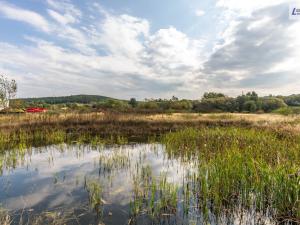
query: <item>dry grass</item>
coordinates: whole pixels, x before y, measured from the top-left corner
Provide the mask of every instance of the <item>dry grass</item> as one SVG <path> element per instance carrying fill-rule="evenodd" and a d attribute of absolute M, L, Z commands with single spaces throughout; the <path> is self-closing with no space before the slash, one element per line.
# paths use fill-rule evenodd
<path fill-rule="evenodd" d="M 184 113 L 162 114 L 153 114 L 149 115 L 137 114 L 96 113 L 84 113 L 80 114 L 76 113 L 56 114 L 44 114 L 31 114 L 9 115 L 0 115 L 0 131 L 28 128 L 47 127 L 60 127 L 65 129 L 80 128 L 89 128 L 94 129 L 105 125 L 108 128 L 115 128 L 119 126 L 127 126 L 128 130 L 136 129 L 142 125 L 145 131 L 149 129 L 149 125 L 158 130 L 170 129 L 170 127 L 183 126 L 193 126 L 201 124 L 206 125 L 244 125 L 261 126 L 263 127 L 270 126 L 289 130 L 300 131 L 300 116 L 287 116 L 272 114 L 250 114 L 232 113 L 210 114 Z M 103 129 L 109 132 L 111 130 Z"/>
<path fill-rule="evenodd" d="M 288 122 L 294 122 L 300 119 L 300 116 L 286 116 L 275 114 L 253 114 L 231 113 L 220 113 L 216 114 L 210 113 L 205 114 L 189 113 L 175 113 L 171 114 L 159 114 L 147 116 L 145 116 L 146 119 L 163 121 L 162 120 L 184 121 L 188 120 L 195 121 L 204 121 L 211 120 L 209 121 L 220 120 L 227 120 L 236 121 L 243 120 L 247 121 L 260 123 L 263 122 L 269 123 Z"/>
<path fill-rule="evenodd" d="M 0 224 L 3 225 L 9 225 L 13 222 L 12 221 L 9 215 L 8 216 L 8 212 L 0 207 Z"/>
<path fill-rule="evenodd" d="M 106 120 L 111 118 L 121 120 L 129 120 L 134 119 L 148 121 L 189 121 L 224 120 L 233 120 L 231 121 L 244 120 L 254 122 L 267 122 L 271 123 L 284 122 L 296 122 L 300 120 L 300 115 L 293 115 L 287 116 L 276 114 L 254 114 L 232 113 L 208 113 L 204 114 L 194 113 L 181 113 L 159 114 L 135 114 L 101 113 L 103 112 L 96 113 L 68 113 L 50 114 L 46 113 L 36 114 L 10 114 L 6 115 L 4 114 L 0 115 L 0 126 L 8 125 L 13 125 L 21 123 L 30 123 L 43 122 L 47 121 L 50 122 L 52 121 L 57 122 L 61 121 L 78 119 L 83 121 L 92 119 L 97 121 Z"/>

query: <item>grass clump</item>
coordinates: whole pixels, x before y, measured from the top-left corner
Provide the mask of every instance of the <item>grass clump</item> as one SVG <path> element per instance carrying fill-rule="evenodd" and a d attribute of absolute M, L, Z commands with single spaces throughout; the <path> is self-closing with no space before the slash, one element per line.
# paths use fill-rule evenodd
<path fill-rule="evenodd" d="M 139 174 L 133 178 L 134 183 L 133 188 L 133 200 L 130 204 L 131 218 L 131 222 L 132 222 L 141 216 L 147 216 L 153 221 L 161 221 L 162 218 L 166 217 L 170 217 L 176 215 L 177 210 L 178 196 L 179 192 L 178 186 L 172 183 L 168 182 L 165 174 L 162 174 L 158 177 L 152 176 L 151 167 L 147 166 L 142 168 L 140 174 Z"/>
<path fill-rule="evenodd" d="M 104 203 L 103 196 L 103 188 L 99 182 L 95 180 L 90 180 L 85 182 L 85 188 L 88 193 L 89 199 L 89 203 L 91 207 L 97 214 L 97 215 L 102 216 L 103 214 L 103 207 Z"/>

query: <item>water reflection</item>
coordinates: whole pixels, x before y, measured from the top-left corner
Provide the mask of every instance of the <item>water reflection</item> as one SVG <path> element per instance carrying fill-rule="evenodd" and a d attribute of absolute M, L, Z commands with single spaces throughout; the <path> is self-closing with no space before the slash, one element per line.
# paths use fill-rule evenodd
<path fill-rule="evenodd" d="M 194 196 L 187 199 L 184 193 L 184 187 L 195 170 L 196 163 L 184 163 L 177 159 L 168 158 L 161 144 L 135 144 L 131 145 L 102 147 L 80 146 L 76 145 L 72 146 L 63 145 L 32 149 L 28 151 L 16 152 L 7 152 L 1 156 L 0 197 L 1 207 L 6 208 L 13 219 L 12 224 L 33 224 L 46 223 L 65 224 L 110 224 L 115 225 L 132 223 L 139 224 L 203 224 L 203 211 L 196 209 L 197 201 Z M 230 224 L 240 224 L 242 220 L 248 224 L 257 224 L 256 214 L 252 214 L 248 212 L 243 211 L 234 215 L 230 215 Z M 228 215 L 224 214 L 222 218 L 217 218 L 213 215 L 209 215 L 211 224 L 221 223 L 228 224 Z M 155 215 L 155 209 L 161 215 L 159 220 L 147 215 L 151 210 L 152 216 Z M 172 197 L 174 201 L 173 208 L 167 208 L 164 203 L 171 204 Z M 159 202 L 158 193 L 166 199 Z M 266 218 L 263 223 L 272 223 Z M 149 201 L 145 204 L 145 198 L 149 197 Z M 151 203 L 151 193 L 154 193 L 153 198 Z M 188 206 L 184 206 L 187 200 Z"/>

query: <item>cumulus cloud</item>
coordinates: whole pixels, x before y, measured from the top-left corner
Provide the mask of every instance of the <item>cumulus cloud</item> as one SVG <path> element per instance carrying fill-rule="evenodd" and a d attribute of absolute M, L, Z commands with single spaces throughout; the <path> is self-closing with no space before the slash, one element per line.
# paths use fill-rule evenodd
<path fill-rule="evenodd" d="M 143 51 L 143 39 L 147 37 L 149 32 L 149 24 L 147 20 L 134 17 L 127 15 L 114 16 L 112 15 L 106 15 L 105 19 L 99 28 L 100 32 L 98 33 L 99 43 L 106 46 L 107 50 L 114 55 L 118 55 L 133 58 L 137 57 L 140 52 Z"/>
<path fill-rule="evenodd" d="M 2 51 L 0 53 L 0 68 L 15 77 L 20 84 L 20 95 L 32 96 L 41 95 L 56 95 L 86 93 L 94 93 L 110 95 L 114 97 L 128 98 L 134 96 L 141 98 L 148 97 L 169 97 L 180 91 L 185 94 L 190 86 L 188 82 L 196 76 L 195 71 L 199 69 L 203 41 L 191 39 L 186 35 L 173 27 L 159 30 L 151 34 L 149 22 L 145 19 L 123 14 L 119 15 L 110 13 L 103 8 L 97 11 L 92 18 L 88 18 L 88 23 L 75 22 L 66 20 L 63 14 L 65 6 L 55 1 L 49 0 L 48 4 L 53 9 L 48 9 L 48 13 L 53 17 L 52 29 L 49 35 L 67 41 L 63 46 L 56 41 L 48 41 L 35 37 L 25 36 L 26 40 L 30 42 L 30 45 L 18 46 L 6 43 L 0 43 Z M 66 5 L 71 3 L 64 1 Z M 61 13 L 56 15 L 55 11 Z"/>
<path fill-rule="evenodd" d="M 296 62 L 300 54 L 295 50 L 300 48 L 299 35 L 299 22 L 289 20 L 288 13 L 288 4 L 279 4 L 281 5 L 271 6 L 254 11 L 249 17 L 241 17 L 231 24 L 223 34 L 222 40 L 216 45 L 215 50 L 209 59 L 204 65 L 203 73 L 209 75 L 210 82 L 212 82 L 217 86 L 225 88 L 234 88 L 238 89 L 249 88 L 257 88 L 264 92 L 269 91 L 273 89 L 273 91 L 285 89 L 293 82 L 298 82 L 298 72 L 300 68 Z"/>
<path fill-rule="evenodd" d="M 166 29 L 160 29 L 154 34 L 149 37 L 146 43 L 146 47 L 147 53 L 145 56 L 145 61 L 144 63 L 149 65 L 158 74 L 170 74 L 167 76 L 168 80 L 172 74 L 177 80 L 179 76 L 184 76 L 186 72 L 193 71 L 199 69 L 201 65 L 202 55 L 201 55 L 204 42 L 201 40 L 195 40 L 191 39 L 185 34 L 177 30 L 173 27 Z"/>
<path fill-rule="evenodd" d="M 112 14 L 96 3 L 91 9 L 91 17 L 85 17 L 85 23 L 80 19 L 85 15 L 68 1 L 61 1 L 47 0 L 49 8 L 47 12 L 52 19 L 49 36 L 66 42 L 61 46 L 59 41 L 50 42 L 34 37 L 24 37 L 32 44 L 19 47 L 8 43 L 1 43 L 3 51 L 0 55 L 0 66 L 2 71 L 6 71 L 19 81 L 20 95 L 30 96 L 43 95 L 54 95 L 84 93 L 97 93 L 129 98 L 133 96 L 142 98 L 147 97 L 170 97 L 176 93 L 187 98 L 192 93 L 198 94 L 195 90 L 201 85 L 194 81 L 198 80 L 197 72 L 201 67 L 204 57 L 202 53 L 204 44 L 203 39 L 192 39 L 174 27 L 164 28 L 150 34 L 150 24 L 148 20 L 131 16 L 126 14 Z"/>
<path fill-rule="evenodd" d="M 0 2 L 0 14 L 9 19 L 10 19 L 26 23 L 34 27 L 43 31 L 48 32 L 50 29 L 49 25 L 46 19 L 37 13 L 32 11 L 23 9 L 11 4 L 9 4 L 5 2 Z"/>

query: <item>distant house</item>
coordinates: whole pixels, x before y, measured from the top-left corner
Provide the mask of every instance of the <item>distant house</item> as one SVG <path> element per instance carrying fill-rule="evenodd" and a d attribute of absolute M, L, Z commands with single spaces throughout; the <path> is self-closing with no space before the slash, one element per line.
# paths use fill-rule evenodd
<path fill-rule="evenodd" d="M 47 109 L 45 108 L 31 107 L 33 108 L 27 108 L 26 111 L 28 113 L 40 113 L 47 112 Z"/>

